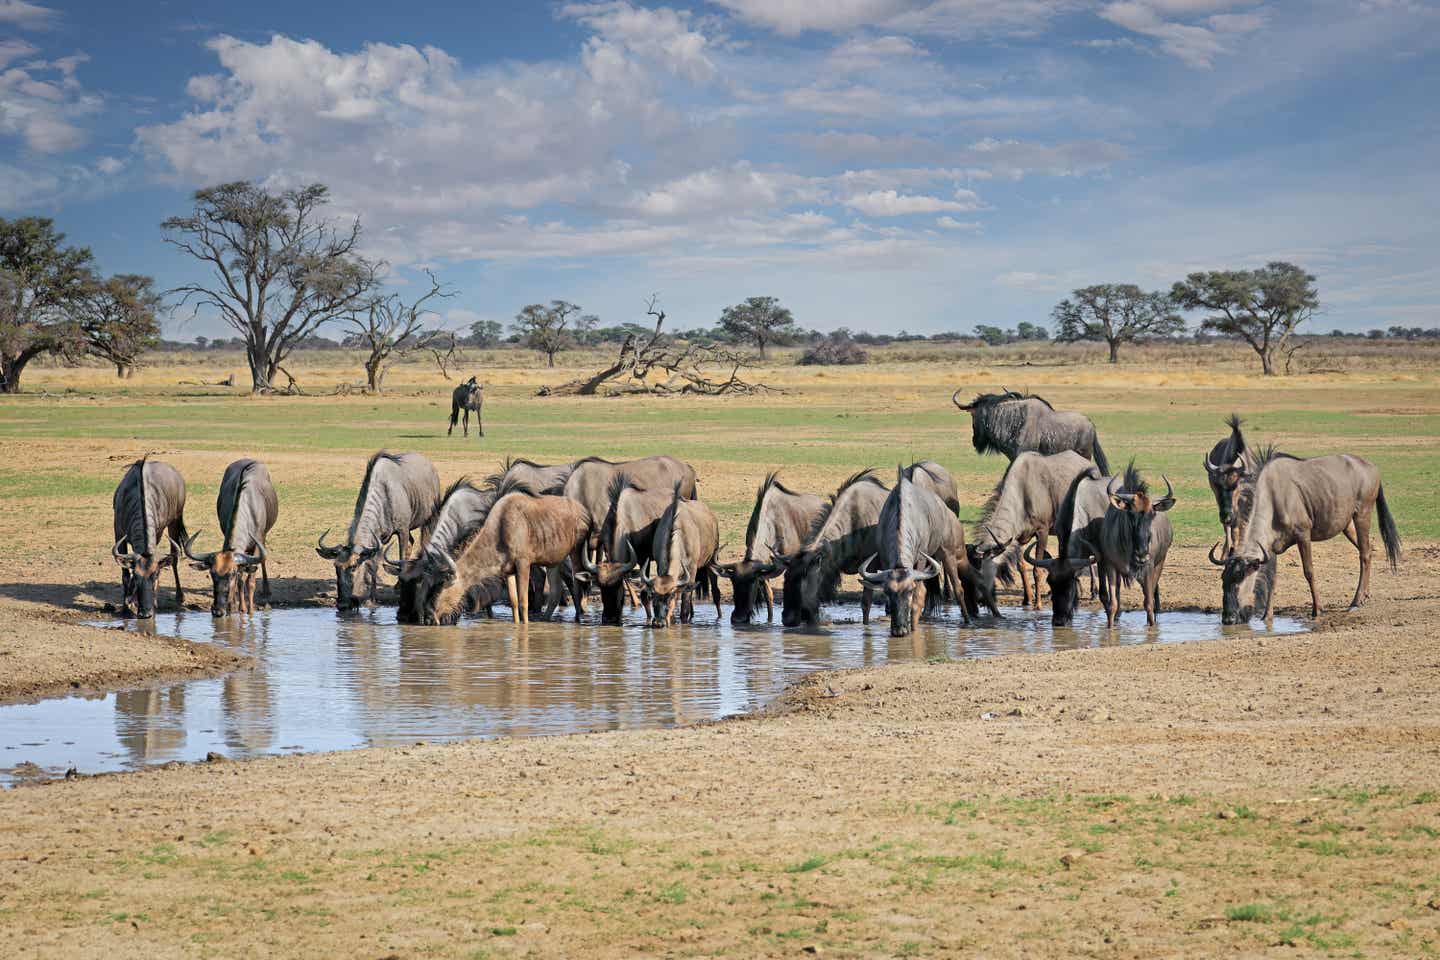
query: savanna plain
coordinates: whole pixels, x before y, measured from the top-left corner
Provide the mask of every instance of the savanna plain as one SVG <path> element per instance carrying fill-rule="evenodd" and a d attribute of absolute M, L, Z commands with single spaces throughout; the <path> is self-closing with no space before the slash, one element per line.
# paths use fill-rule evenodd
<path fill-rule="evenodd" d="M 123 383 L 97 367 L 27 372 L 27 395 L 0 400 L 0 699 L 28 699 L 247 669 L 242 652 L 89 626 L 118 600 L 119 574 L 110 558 L 110 496 L 126 464 L 147 451 L 179 467 L 189 483 L 188 526 L 214 533 L 213 500 L 224 465 L 243 455 L 267 462 L 282 510 L 269 542 L 277 605 L 333 605 L 333 570 L 311 549 L 320 530 L 347 520 L 367 455 L 379 448 L 423 451 L 448 480 L 492 472 L 507 454 L 552 462 L 594 453 L 616 459 L 665 452 L 691 461 L 735 551 L 758 483 L 773 468 L 794 488 L 828 492 L 854 470 L 935 458 L 954 472 L 969 521 L 1003 472 L 1004 460 L 973 453 L 969 421 L 950 405 L 951 390 L 1025 389 L 1093 417 L 1110 459 L 1174 481 L 1176 540 L 1162 585 L 1164 609 L 1219 613 L 1219 579 L 1204 554 L 1220 533 L 1201 463 L 1232 409 L 1247 418 L 1247 435 L 1301 456 L 1350 451 L 1377 463 L 1406 547 L 1398 575 L 1377 566 L 1367 607 L 1345 611 L 1358 572 L 1354 549 L 1341 538 L 1315 547 L 1324 613 L 1306 634 L 1119 646 L 979 660 L 916 662 L 806 677 L 760 715 L 671 729 L 435 744 L 167 767 L 23 786 L 0 797 L 0 954 L 80 957 L 935 956 L 1049 957 L 1264 956 L 1426 957 L 1440 952 L 1440 383 L 1433 347 L 1313 353 L 1303 374 L 1262 380 L 1238 350 L 1214 345 L 1140 349 L 1115 368 L 1068 351 L 882 350 L 861 368 L 795 368 L 782 353 L 755 375 L 785 392 L 733 398 L 539 399 L 534 390 L 595 368 L 592 356 L 562 354 L 570 369 L 546 370 L 529 355 L 505 350 L 473 358 L 486 388 L 485 439 L 445 436 L 450 384 L 425 366 L 396 368 L 382 397 L 330 394 L 357 377 L 352 357 L 316 353 L 291 366 L 311 396 L 257 398 L 201 383 L 244 371 L 238 355 L 164 355 Z M 1293 551 L 1280 559 L 1278 614 L 1304 617 L 1309 600 Z M 208 582 L 186 567 L 187 605 L 208 610 Z"/>

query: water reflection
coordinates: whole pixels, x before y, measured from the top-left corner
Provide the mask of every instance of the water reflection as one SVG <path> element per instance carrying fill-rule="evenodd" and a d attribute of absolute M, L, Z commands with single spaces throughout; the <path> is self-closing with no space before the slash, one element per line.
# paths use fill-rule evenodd
<path fill-rule="evenodd" d="M 1007 620 L 967 627 L 945 618 L 906 638 L 890 638 L 885 621 L 863 626 L 852 608 L 835 608 L 831 627 L 819 632 L 786 632 L 767 626 L 731 627 L 727 616 L 658 632 L 636 622 L 622 627 L 540 622 L 518 629 L 507 620 L 472 620 L 459 627 L 399 626 L 391 609 L 343 614 L 317 609 L 263 611 L 252 618 L 213 619 L 206 613 L 165 613 L 138 628 L 226 645 L 255 657 L 258 667 L 217 678 L 88 698 L 73 697 L 0 708 L 0 783 L 15 779 L 10 771 L 25 760 L 57 775 L 72 765 L 87 773 L 176 760 L 202 759 L 212 750 L 233 758 L 297 751 L 316 751 L 466 737 L 525 736 L 674 725 L 745 712 L 765 703 L 805 672 L 928 658 L 958 659 L 1123 644 L 1208 639 L 1223 635 L 1218 616 L 1167 612 L 1157 627 L 1145 627 L 1143 613 L 1134 614 L 1112 633 L 1098 612 L 1084 611 L 1071 628 L 1054 630 L 1046 613 L 1007 609 Z M 1277 620 L 1275 633 L 1296 632 L 1300 624 Z"/>

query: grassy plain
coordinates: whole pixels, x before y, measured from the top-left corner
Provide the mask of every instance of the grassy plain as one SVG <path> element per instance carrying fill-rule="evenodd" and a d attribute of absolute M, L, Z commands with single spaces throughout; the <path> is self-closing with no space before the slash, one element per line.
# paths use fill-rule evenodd
<path fill-rule="evenodd" d="M 778 716 L 673 731 L 426 746 L 167 769 L 17 790 L 0 799 L 0 939 L 19 956 L 338 956 L 388 957 L 631 956 L 1434 956 L 1440 953 L 1440 691 L 1440 516 L 1440 375 L 1427 348 L 1320 359 L 1306 375 L 1262 382 L 1230 347 L 1141 352 L 1117 368 L 1069 363 L 1074 353 L 952 351 L 896 348 L 865 368 L 814 370 L 774 363 L 757 374 L 787 393 L 734 399 L 536 400 L 532 392 L 589 366 L 549 371 L 512 352 L 475 371 L 487 382 L 486 439 L 447 438 L 448 386 L 424 367 L 397 369 L 387 395 L 268 398 L 180 383 L 242 371 L 235 356 L 175 356 L 121 385 L 99 369 L 27 371 L 29 395 L 0 401 L 0 693 L 39 692 L 23 675 L 59 647 L 83 683 L 115 682 L 113 673 L 85 674 L 86 656 L 111 638 L 75 625 L 119 590 L 109 555 L 109 496 L 125 462 L 148 449 L 181 468 L 190 485 L 189 526 L 214 530 L 212 501 L 223 465 L 244 454 L 269 462 L 282 502 L 272 546 L 281 601 L 325 604 L 334 580 L 309 547 L 320 529 L 346 520 L 365 455 L 381 446 L 427 452 L 446 478 L 489 472 L 506 453 L 546 460 L 669 452 L 693 461 L 727 538 L 739 544 L 755 483 L 775 467 L 797 488 L 827 490 L 858 467 L 933 457 L 955 472 L 969 517 L 1004 468 L 970 449 L 968 420 L 948 405 L 952 389 L 1027 388 L 1094 417 L 1110 460 L 1170 474 L 1180 498 L 1166 603 L 1216 607 L 1219 588 L 1202 555 L 1217 531 L 1200 461 L 1232 409 L 1248 416 L 1253 437 L 1301 455 L 1347 449 L 1378 463 L 1408 551 L 1403 576 L 1377 573 L 1375 602 L 1357 615 L 1340 612 L 1354 585 L 1354 551 L 1342 540 L 1316 548 L 1327 614 L 1314 635 L 885 668 L 816 678 L 792 692 Z M 315 393 L 357 378 L 351 358 L 319 354 L 291 367 Z M 1296 613 L 1306 597 L 1292 556 L 1281 570 L 1281 610 Z M 203 582 L 185 571 L 198 606 Z M 136 677 L 151 663 L 135 649 Z"/>

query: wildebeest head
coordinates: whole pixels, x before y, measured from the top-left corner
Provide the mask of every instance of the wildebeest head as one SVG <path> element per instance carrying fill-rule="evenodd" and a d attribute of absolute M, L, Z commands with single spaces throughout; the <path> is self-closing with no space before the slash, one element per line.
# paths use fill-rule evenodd
<path fill-rule="evenodd" d="M 584 552 L 582 560 L 583 569 L 575 573 L 576 578 L 584 582 L 593 581 L 601 588 L 602 608 L 602 623 L 619 624 L 622 618 L 623 590 L 624 581 L 640 565 L 631 539 L 627 536 L 620 541 L 621 549 L 617 557 L 596 562 L 587 548 Z"/>
<path fill-rule="evenodd" d="M 1107 552 L 1119 557 L 1128 557 L 1129 571 L 1132 576 L 1149 562 L 1153 522 L 1157 514 L 1169 510 L 1175 503 L 1173 487 L 1163 474 L 1167 489 L 1166 495 L 1158 500 L 1153 498 L 1132 462 L 1121 477 L 1117 476 L 1106 489 L 1110 502 L 1106 517 Z"/>
<path fill-rule="evenodd" d="M 1222 569 L 1222 623 L 1228 625 L 1243 624 L 1267 612 L 1275 575 L 1276 563 L 1274 556 L 1260 544 L 1257 555 L 1233 552 L 1223 558 L 1216 557 L 1216 550 L 1222 545 L 1218 541 L 1211 549 L 1208 556 L 1210 562 Z"/>
<path fill-rule="evenodd" d="M 683 569 L 677 574 L 649 576 L 650 562 L 647 562 L 640 575 L 641 582 L 649 594 L 652 606 L 651 627 L 667 628 L 672 625 L 676 611 L 676 604 L 683 594 L 693 583 L 693 578 L 688 571 Z"/>
<path fill-rule="evenodd" d="M 941 575 L 941 566 L 931 556 L 923 555 L 927 566 L 913 569 L 898 567 L 875 571 L 870 569 L 877 555 L 872 554 L 861 567 L 860 575 L 867 584 L 882 591 L 890 619 L 890 634 L 895 637 L 908 636 L 918 622 L 924 607 L 926 592 L 923 582 Z"/>
<path fill-rule="evenodd" d="M 962 582 L 966 595 L 967 608 L 973 613 L 979 612 L 974 608 L 979 604 L 984 604 L 994 616 L 1000 616 L 996 591 L 997 580 L 1011 586 L 1015 581 L 1015 574 L 1008 558 L 1001 552 L 990 551 L 976 544 L 966 543 L 966 552 L 971 576 Z"/>
<path fill-rule="evenodd" d="M 820 608 L 822 604 L 834 599 L 838 591 L 840 573 L 824 548 L 805 550 L 791 557 L 781 558 L 785 568 L 782 592 L 782 625 L 788 628 L 821 626 L 824 621 Z"/>
<path fill-rule="evenodd" d="M 1233 414 L 1226 420 L 1232 434 L 1214 446 L 1204 461 L 1208 482 L 1215 497 L 1222 526 L 1230 527 L 1235 520 L 1237 491 L 1247 476 L 1245 457 L 1245 443 L 1241 428 L 1242 422 L 1237 415 Z"/>
<path fill-rule="evenodd" d="M 355 594 L 355 576 L 357 571 L 375 558 L 381 552 L 379 544 L 358 550 L 349 544 L 327 547 L 324 542 L 328 529 L 320 537 L 315 548 L 317 555 L 333 563 L 336 573 L 337 595 L 337 608 L 342 611 L 355 610 L 363 604 L 363 598 Z"/>
<path fill-rule="evenodd" d="M 202 554 L 194 553 L 194 545 L 200 534 L 198 530 L 183 545 L 184 552 L 194 569 L 208 572 L 212 580 L 212 617 L 225 617 L 234 609 L 238 612 L 253 612 L 253 576 L 267 555 L 263 545 L 257 544 L 259 552 L 253 556 L 230 548 Z"/>
<path fill-rule="evenodd" d="M 1002 386 L 1000 394 L 979 394 L 967 405 L 958 400 L 959 388 L 952 395 L 952 403 L 963 412 L 970 414 L 972 421 L 972 444 L 978 453 L 1004 452 L 1004 444 L 1018 435 L 1028 414 L 1026 404 L 1014 402 L 1030 399 L 1025 395 L 1008 389 Z"/>
<path fill-rule="evenodd" d="M 748 624 L 752 621 L 763 581 L 779 576 L 785 572 L 785 565 L 773 555 L 768 561 L 742 560 L 732 563 L 720 563 L 715 565 L 716 574 L 729 578 L 732 584 L 733 604 L 731 623 L 735 625 Z"/>
<path fill-rule="evenodd" d="M 139 553 L 125 553 L 120 549 L 128 543 L 128 537 L 122 537 L 112 548 L 112 556 L 120 566 L 122 573 L 123 611 L 127 614 L 132 611 L 138 618 L 147 619 L 154 615 L 156 602 L 156 587 L 160 572 L 175 561 L 172 553 L 156 557 L 153 552 Z"/>
<path fill-rule="evenodd" d="M 1094 551 L 1087 542 L 1082 541 L 1071 546 L 1080 548 L 1064 557 L 1052 558 L 1047 554 L 1043 557 L 1034 557 L 1034 543 L 1027 547 L 1024 556 L 1025 560 L 1047 572 L 1047 582 L 1052 596 L 1052 626 L 1063 627 L 1072 625 L 1079 602 L 1079 575 L 1098 561 Z"/>

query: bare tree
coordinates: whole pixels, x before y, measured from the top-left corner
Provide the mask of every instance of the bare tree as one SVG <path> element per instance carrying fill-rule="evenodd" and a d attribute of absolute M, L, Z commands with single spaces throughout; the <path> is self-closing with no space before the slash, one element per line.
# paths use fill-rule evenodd
<path fill-rule="evenodd" d="M 363 307 L 344 318 L 354 329 L 347 340 L 369 351 L 364 364 L 367 376 L 367 389 L 374 393 L 382 393 L 385 375 L 393 364 L 413 354 L 428 352 L 436 356 L 437 364 L 448 379 L 448 360 L 442 364 L 440 358 L 452 355 L 458 348 L 456 336 L 451 332 L 437 327 L 426 327 L 427 318 L 434 316 L 425 306 L 431 299 L 452 297 L 455 292 L 445 290 L 431 271 L 425 270 L 430 282 L 430 290 L 408 305 L 398 293 L 372 298 Z"/>
<path fill-rule="evenodd" d="M 1151 337 L 1169 337 L 1185 331 L 1184 321 L 1175 311 L 1175 303 L 1167 293 L 1147 292 L 1132 284 L 1098 284 L 1074 290 L 1071 298 L 1064 299 L 1053 309 L 1052 316 L 1057 325 L 1056 341 L 1104 340 L 1109 346 L 1109 363 L 1118 363 L 1120 344 Z"/>
<path fill-rule="evenodd" d="M 576 304 L 557 299 L 548 305 L 532 304 L 525 306 L 516 316 L 512 326 L 515 332 L 527 346 L 545 355 L 547 359 L 547 366 L 554 367 L 556 354 L 577 344 L 575 333 L 589 330 L 597 324 L 598 318 L 592 315 L 577 316 L 582 309 Z"/>
<path fill-rule="evenodd" d="M 329 191 L 321 184 L 275 193 L 245 180 L 196 191 L 192 214 L 164 220 L 165 240 L 208 266 L 211 280 L 176 287 L 182 302 L 213 309 L 244 338 L 254 393 L 276 390 L 274 379 L 292 348 L 326 323 L 365 307 L 377 282 L 377 264 L 365 261 L 356 251 L 361 233 L 360 221 L 337 225 L 322 215 Z"/>

